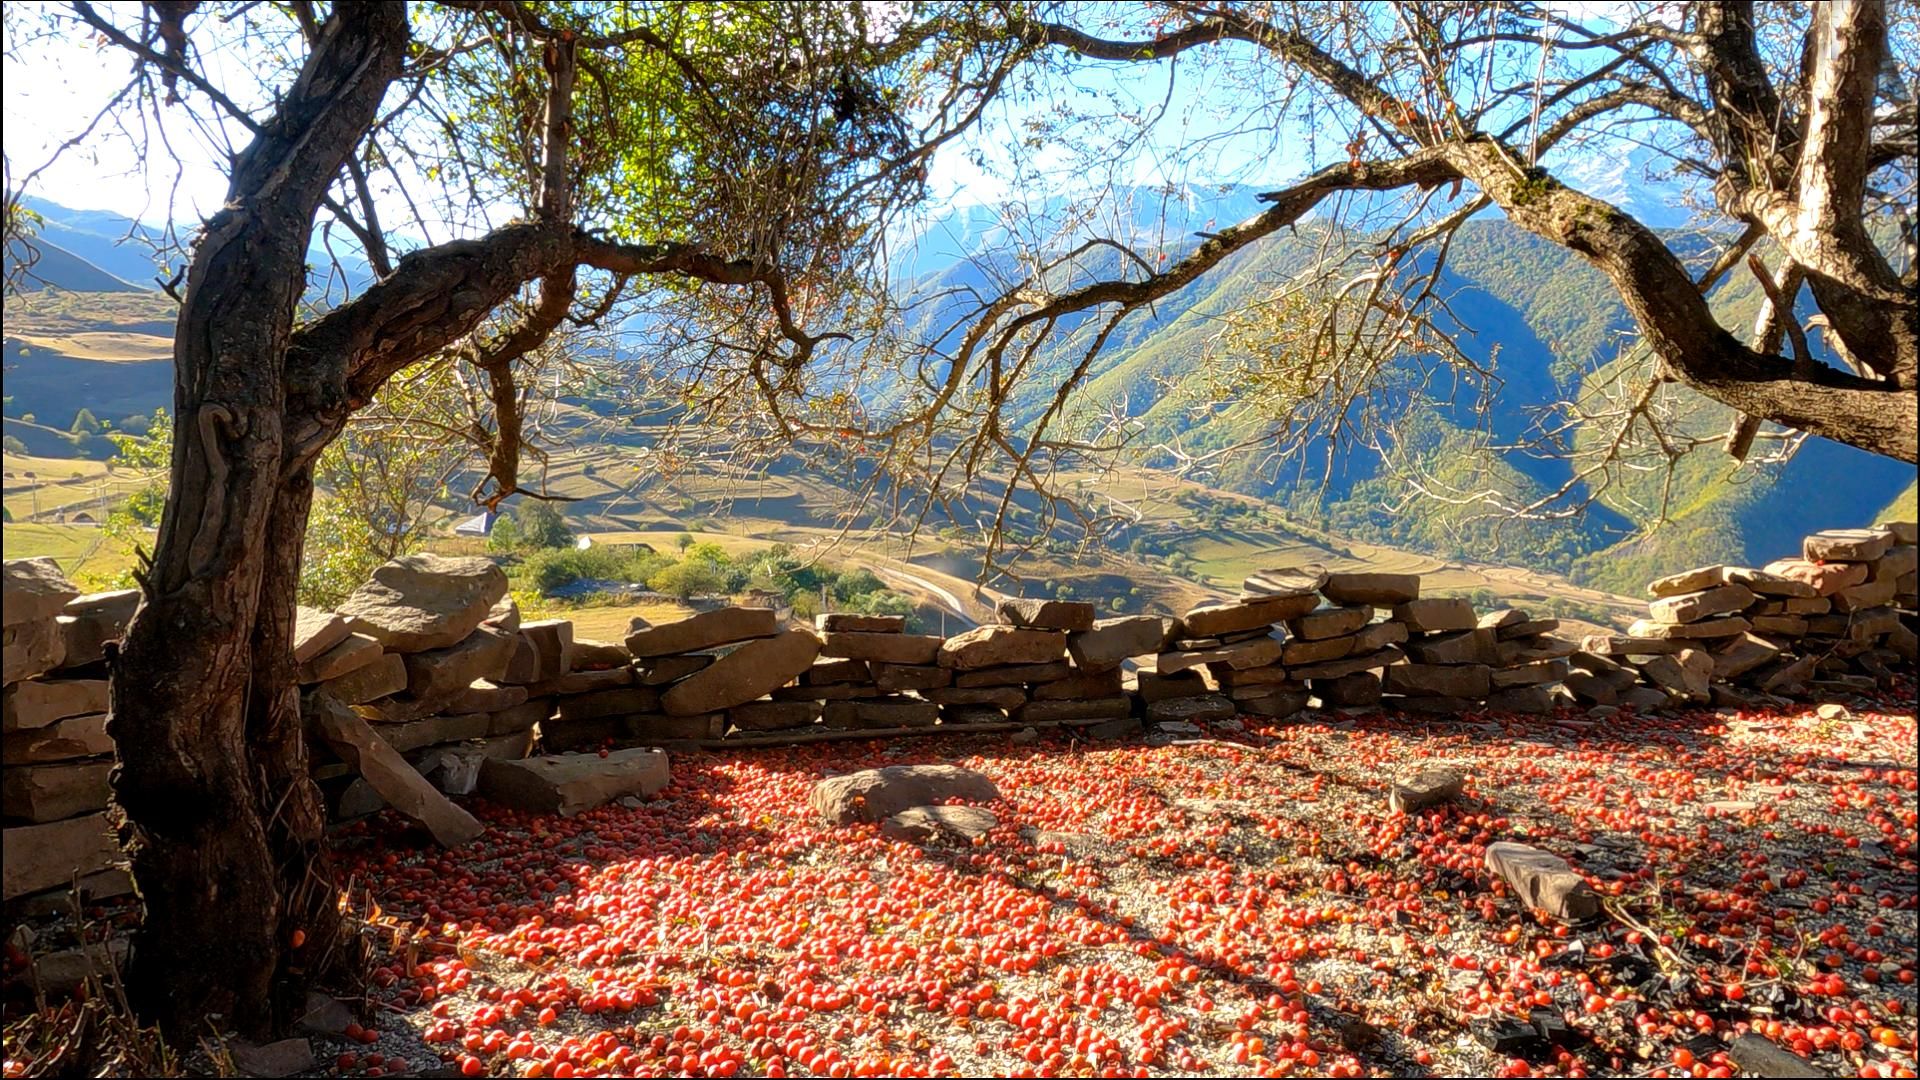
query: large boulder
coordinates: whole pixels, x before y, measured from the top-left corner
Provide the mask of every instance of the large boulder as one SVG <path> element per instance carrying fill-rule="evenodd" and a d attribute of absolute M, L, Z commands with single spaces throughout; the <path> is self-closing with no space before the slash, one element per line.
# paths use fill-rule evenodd
<path fill-rule="evenodd" d="M 947 639 L 938 651 L 937 662 L 942 666 L 965 671 L 1003 665 L 1043 664 L 1059 660 L 1065 653 L 1067 635 L 1062 631 L 989 625 L 979 627 Z"/>
<path fill-rule="evenodd" d="M 1068 650 L 1078 668 L 1089 671 L 1117 669 L 1126 659 L 1159 652 L 1170 640 L 1175 628 L 1173 620 L 1158 616 L 1141 615 L 1096 620 L 1091 629 L 1068 635 Z"/>
<path fill-rule="evenodd" d="M 0 627 L 11 628 L 29 623 L 50 621 L 81 593 L 68 579 L 52 557 L 4 560 L 4 577 L 0 581 Z"/>
<path fill-rule="evenodd" d="M 482 764 L 477 791 L 486 799 L 520 810 L 571 816 L 622 797 L 642 797 L 656 794 L 668 785 L 670 778 L 668 754 L 658 748 L 639 747 L 598 754 L 559 754 L 515 760 L 487 760 Z"/>
<path fill-rule="evenodd" d="M 636 628 L 626 639 L 626 645 L 635 658 L 647 658 L 699 651 L 739 642 L 771 637 L 779 630 L 778 618 L 772 609 L 752 607 L 726 607 L 696 614 L 680 620 L 659 625 Z"/>
<path fill-rule="evenodd" d="M 950 765 L 904 765 L 871 769 L 821 780 L 813 787 L 808 805 L 829 824 L 842 825 L 859 821 L 879 821 L 911 808 L 938 804 L 953 799 L 989 801 L 999 798 L 999 791 L 993 781 L 982 773 Z"/>
<path fill-rule="evenodd" d="M 1020 627 L 1077 632 L 1087 631 L 1093 628 L 1096 612 L 1093 603 L 1082 601 L 1053 600 L 1038 598 L 1006 598 L 998 604 L 996 614 L 1002 624 Z"/>
<path fill-rule="evenodd" d="M 487 616 L 508 590 L 504 571 L 487 559 L 475 557 L 447 557 L 423 553 L 398 557 L 373 570 L 372 577 L 341 604 L 339 611 L 354 631 L 376 638 L 389 651 L 408 653 L 447 647 L 463 641 Z"/>
<path fill-rule="evenodd" d="M 792 629 L 767 638 L 753 640 L 669 688 L 662 697 L 662 707 L 669 715 L 686 716 L 717 712 L 755 700 L 788 683 L 810 668 L 820 651 L 820 638 L 806 629 Z"/>

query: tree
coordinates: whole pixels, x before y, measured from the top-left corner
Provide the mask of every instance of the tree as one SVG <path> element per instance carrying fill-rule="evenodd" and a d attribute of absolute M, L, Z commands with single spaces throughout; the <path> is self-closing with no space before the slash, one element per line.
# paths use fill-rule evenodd
<path fill-rule="evenodd" d="M 136 60 L 133 83 L 109 110 L 147 109 L 141 123 L 90 125 L 86 132 L 145 130 L 175 113 L 233 143 L 225 204 L 198 232 L 182 280 L 173 356 L 178 427 L 156 547 L 138 575 L 144 598 L 111 669 L 111 729 L 120 754 L 112 783 L 116 812 L 146 912 L 128 978 L 137 1006 L 176 1036 L 194 1032 L 214 1013 L 254 1035 L 284 1025 L 339 943 L 336 888 L 325 852 L 323 808 L 310 778 L 289 642 L 318 459 L 392 379 L 426 362 L 456 364 L 472 417 L 462 428 L 489 461 L 475 497 L 491 509 L 518 489 L 529 368 L 548 356 L 555 331 L 600 321 L 624 302 L 683 309 L 713 350 L 746 357 L 763 385 L 788 383 L 828 337 L 807 329 L 811 319 L 848 314 L 826 297 L 881 280 L 874 262 L 890 218 L 923 191 L 926 157 L 970 118 L 986 84 L 929 100 L 919 86 L 946 68 L 975 62 L 917 10 L 876 25 L 863 9 L 830 4 L 535 5 L 499 0 L 418 4 L 312 4 L 98 6 L 77 0 L 46 15 L 48 35 L 118 47 Z M 328 276 L 323 304 L 309 307 L 308 245 L 351 235 L 375 280 L 356 293 L 352 273 Z M 406 185 L 422 176 L 439 185 L 429 214 L 394 223 L 396 209 L 421 205 Z M 15 186 L 9 173 L 8 228 L 34 172 Z M 202 61 L 219 49 L 240 54 L 218 67 Z"/>
<path fill-rule="evenodd" d="M 70 427 L 70 433 L 77 435 L 91 435 L 101 433 L 102 425 L 88 408 L 82 407 L 77 411 Z"/>
<path fill-rule="evenodd" d="M 1480 376 L 1453 344 L 1440 282 L 1451 237 L 1472 216 L 1490 208 L 1523 229 L 1579 254 L 1605 274 L 1637 324 L 1650 366 L 1644 388 L 1616 403 L 1571 402 L 1542 426 L 1550 437 L 1582 423 L 1602 428 L 1569 486 L 1525 510 L 1536 510 L 1625 462 L 1635 447 L 1666 457 L 1700 442 L 1659 428 L 1649 402 L 1671 382 L 1738 410 L 1735 426 L 1716 442 L 1743 459 L 1766 421 L 1778 440 L 1816 434 L 1904 461 L 1915 462 L 1920 359 L 1920 260 L 1915 259 L 1916 8 L 1871 1 L 1841 4 L 1621 4 L 1584 22 L 1551 5 L 1472 3 L 1157 3 L 1110 10 L 1055 4 L 1008 8 L 1007 33 L 1065 62 L 1167 67 L 1176 58 L 1245 89 L 1244 129 L 1266 130 L 1296 106 L 1311 113 L 1318 136 L 1344 139 L 1344 159 L 1262 198 L 1266 211 L 1209 233 L 1175 258 L 1132 244 L 1121 275 L 1026 281 L 984 310 L 960 343 L 961 360 L 983 354 L 1003 396 L 1021 367 L 1000 362 L 1057 325 L 1090 320 L 1092 341 L 1014 457 L 1022 470 L 1072 442 L 1045 438 L 1115 326 L 1256 242 L 1330 213 L 1318 275 L 1304 274 L 1259 306 L 1269 318 L 1266 353 L 1236 371 L 1284 415 L 1267 439 L 1298 447 L 1353 425 L 1358 408 L 1405 356 L 1435 353 Z M 1555 149 L 1604 153 L 1624 128 L 1699 182 L 1725 231 L 1675 240 L 1545 168 Z M 1737 268 L 1753 274 L 1769 301 L 1747 341 L 1716 321 L 1705 294 Z M 1805 340 L 1815 326 L 1838 363 L 1820 363 Z M 1406 213 L 1382 218 L 1385 194 L 1406 193 Z M 1804 291 L 1819 314 L 1805 326 L 1794 312 Z M 1090 159 L 1120 143 L 1095 143 Z"/>
<path fill-rule="evenodd" d="M 571 547 L 575 540 L 574 533 L 567 525 L 564 517 L 552 502 L 534 501 L 523 506 L 516 516 L 525 517 L 522 530 L 526 543 L 537 548 L 558 548 Z"/>

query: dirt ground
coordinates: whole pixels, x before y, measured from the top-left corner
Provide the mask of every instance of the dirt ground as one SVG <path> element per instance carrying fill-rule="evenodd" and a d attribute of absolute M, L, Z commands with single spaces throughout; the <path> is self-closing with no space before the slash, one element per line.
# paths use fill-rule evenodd
<path fill-rule="evenodd" d="M 1916 731 L 1910 683 L 1885 702 L 1836 715 L 1701 710 L 1668 718 L 1499 717 L 1435 723 L 1362 712 L 1270 726 L 1235 720 L 1181 744 L 1082 743 L 1061 732 L 1022 746 L 1005 737 L 943 738 L 675 756 L 673 784 L 656 799 L 558 820 L 479 808 L 491 831 L 471 851 L 441 853 L 384 817 L 347 837 L 343 861 L 379 902 L 396 948 L 375 972 L 367 1033 L 327 1042 L 330 1074 L 605 1075 L 1736 1075 L 1725 1051 L 1736 1036 L 1752 1031 L 1838 1075 L 1915 1075 Z M 996 781 L 998 828 L 971 846 L 923 846 L 882 837 L 875 825 L 825 827 L 806 807 L 812 784 L 833 772 L 904 762 L 955 762 Z M 1516 839 L 1570 859 L 1607 900 L 1606 916 L 1569 927 L 1526 909 L 1483 869 L 1486 844 Z M 1441 762 L 1469 777 L 1459 800 L 1408 817 L 1386 807 L 1392 777 Z"/>

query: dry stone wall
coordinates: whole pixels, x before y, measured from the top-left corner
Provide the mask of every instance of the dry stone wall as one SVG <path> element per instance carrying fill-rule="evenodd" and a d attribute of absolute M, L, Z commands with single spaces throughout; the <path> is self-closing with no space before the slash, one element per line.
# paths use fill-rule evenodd
<path fill-rule="evenodd" d="M 945 638 L 907 633 L 904 618 L 830 612 L 808 627 L 784 626 L 770 608 L 724 607 L 655 627 L 639 622 L 620 643 L 576 638 L 567 620 L 523 621 L 499 569 L 486 559 L 412 555 L 387 563 L 336 612 L 299 609 L 292 654 L 313 716 L 315 772 L 336 818 L 347 821 L 395 804 L 452 844 L 478 829 L 446 796 L 474 793 L 563 813 L 665 784 L 664 755 L 618 751 L 601 767 L 581 757 L 540 764 L 528 758 L 618 747 L 751 746 L 851 737 L 1072 726 L 1096 738 L 1242 715 L 1284 718 L 1312 705 L 1449 715 L 1478 710 L 1544 714 L 1567 704 L 1598 714 L 1699 704 L 1739 705 L 1869 690 L 1916 659 L 1916 537 L 1913 523 L 1810 535 L 1799 555 L 1758 568 L 1703 566 L 1650 583 L 1648 613 L 1625 633 L 1565 637 L 1557 620 L 1514 609 L 1480 612 L 1462 598 L 1423 596 L 1417 575 L 1278 570 L 1248 577 L 1240 598 L 1172 616 L 1099 617 L 1090 603 L 1015 598 L 999 605 L 996 623 Z M 75 881 L 96 897 L 128 889 L 104 814 L 113 747 L 106 735 L 105 645 L 121 635 L 139 599 L 134 591 L 81 596 L 49 559 L 5 563 L 5 896 L 8 904 L 47 903 Z"/>

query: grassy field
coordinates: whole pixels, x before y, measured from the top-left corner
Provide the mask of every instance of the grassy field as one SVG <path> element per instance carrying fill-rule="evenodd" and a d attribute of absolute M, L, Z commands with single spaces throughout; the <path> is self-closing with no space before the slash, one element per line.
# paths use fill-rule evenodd
<path fill-rule="evenodd" d="M 133 551 L 113 541 L 102 530 L 93 527 L 28 523 L 8 523 L 4 529 L 4 549 L 8 559 L 50 556 L 56 559 L 65 573 L 86 587 L 104 584 L 136 565 Z"/>
<path fill-rule="evenodd" d="M 61 524 L 70 514 L 85 512 L 97 520 L 130 493 L 145 486 L 149 481 L 145 475 L 121 472 L 109 473 L 103 461 L 8 454 L 4 455 L 4 504 L 9 522 Z"/>
<path fill-rule="evenodd" d="M 137 363 L 169 360 L 172 352 L 171 338 L 160 335 L 129 331 L 87 331 L 58 336 L 21 333 L 14 336 L 28 346 L 56 351 L 69 358 L 114 363 Z"/>

